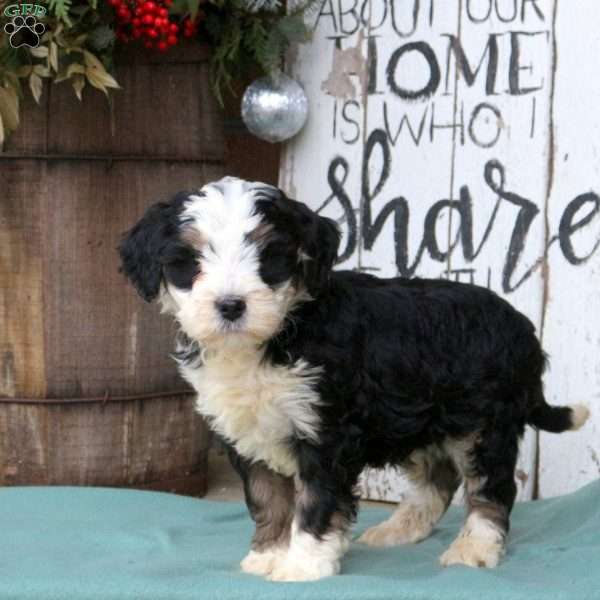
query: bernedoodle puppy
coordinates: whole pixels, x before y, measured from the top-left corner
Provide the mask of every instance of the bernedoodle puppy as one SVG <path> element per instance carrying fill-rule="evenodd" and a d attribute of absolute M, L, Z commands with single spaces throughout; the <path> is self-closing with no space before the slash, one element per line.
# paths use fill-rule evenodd
<path fill-rule="evenodd" d="M 337 225 L 271 186 L 227 177 L 194 193 L 178 193 L 170 202 L 153 205 L 121 242 L 122 269 L 146 301 L 159 300 L 180 326 L 175 355 L 182 375 L 197 391 L 197 409 L 229 446 L 232 462 L 243 479 L 248 507 L 257 529 L 241 569 L 279 581 L 313 580 L 338 573 L 357 509 L 356 482 L 364 466 L 395 465 L 404 469 L 414 486 L 388 520 L 366 531 L 359 540 L 374 546 L 414 543 L 426 538 L 443 515 L 461 481 L 465 481 L 467 516 L 459 535 L 441 557 L 442 565 L 496 566 L 503 553 L 516 492 L 515 471 L 519 441 L 527 424 L 556 433 L 581 427 L 589 414 L 583 405 L 551 407 L 544 399 L 542 377 L 546 360 L 530 321 L 491 291 L 471 285 L 429 279 L 382 279 L 360 272 L 334 270 L 340 237 Z"/>

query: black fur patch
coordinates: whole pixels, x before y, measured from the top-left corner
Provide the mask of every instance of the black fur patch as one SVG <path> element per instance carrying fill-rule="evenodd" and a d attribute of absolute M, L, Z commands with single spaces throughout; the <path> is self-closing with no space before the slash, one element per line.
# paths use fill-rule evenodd
<path fill-rule="evenodd" d="M 439 280 L 379 279 L 364 273 L 333 271 L 328 289 L 316 301 L 303 304 L 294 311 L 293 323 L 268 343 L 267 361 L 289 365 L 300 358 L 325 370 L 319 383 L 321 431 L 318 443 L 297 439 L 291 442 L 298 459 L 301 480 L 307 481 L 320 500 L 305 517 L 305 527 L 316 535 L 323 535 L 334 510 L 352 519 L 355 513 L 353 487 L 360 472 L 367 465 L 378 467 L 402 462 L 416 449 L 481 431 L 481 441 L 473 448 L 474 473 L 487 478 L 481 494 L 509 508 L 514 500 L 514 473 L 519 439 L 534 407 L 540 402 L 539 391 L 545 358 L 530 321 L 498 296 L 484 288 Z"/>
<path fill-rule="evenodd" d="M 180 365 L 190 367 L 198 368 L 202 366 L 201 346 L 195 340 L 191 340 L 183 331 L 179 330 L 175 340 L 175 350 L 171 355 L 174 360 Z"/>
<path fill-rule="evenodd" d="M 124 236 L 118 248 L 122 262 L 121 270 L 130 280 L 144 300 L 151 301 L 158 295 L 163 276 L 168 275 L 176 286 L 180 283 L 182 287 L 191 287 L 191 279 L 195 273 L 192 261 L 193 249 L 185 247 L 179 238 L 180 228 L 182 224 L 179 216 L 184 207 L 184 203 L 189 199 L 189 192 L 180 192 L 168 203 L 159 203 L 149 207 L 141 220 L 129 231 Z"/>
<path fill-rule="evenodd" d="M 275 285 L 289 279 L 301 280 L 312 297 L 316 298 L 327 285 L 331 270 L 336 260 L 340 239 L 340 233 L 334 221 L 316 214 L 304 204 L 288 198 L 280 191 L 273 188 L 265 188 L 257 193 L 256 209 L 258 213 L 262 214 L 265 221 L 273 225 L 273 233 L 260 256 L 260 277 L 269 285 Z"/>
<path fill-rule="evenodd" d="M 173 243 L 168 245 L 160 259 L 163 268 L 163 272 L 166 279 L 175 286 L 182 289 L 191 289 L 194 279 L 200 270 L 197 252 L 189 246 L 181 243 Z"/>
<path fill-rule="evenodd" d="M 298 249 L 298 245 L 294 242 L 290 236 L 278 233 L 270 238 L 260 252 L 260 263 L 259 274 L 262 280 L 269 286 L 274 287 L 297 277 L 299 268 Z"/>

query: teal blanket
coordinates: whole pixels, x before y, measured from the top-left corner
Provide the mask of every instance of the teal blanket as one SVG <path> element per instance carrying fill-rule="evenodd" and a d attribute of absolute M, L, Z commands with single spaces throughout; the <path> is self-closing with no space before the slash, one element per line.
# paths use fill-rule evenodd
<path fill-rule="evenodd" d="M 411 600 L 505 599 L 510 600 L 600 600 L 600 482 L 596 482 L 567 497 L 517 505 L 514 511 L 508 555 L 496 570 L 472 569 L 460 566 L 442 569 L 437 559 L 457 534 L 463 511 L 453 507 L 428 541 L 415 545 L 377 550 L 353 543 L 343 562 L 342 575 L 311 583 L 273 583 L 240 572 L 238 564 L 246 553 L 253 528 L 244 506 L 239 503 L 218 503 L 160 493 L 98 488 L 0 488 L 0 599 L 79 600 L 202 600 L 321 599 L 350 600 L 388 599 Z M 355 534 L 385 518 L 387 509 L 366 509 L 361 512 Z"/>

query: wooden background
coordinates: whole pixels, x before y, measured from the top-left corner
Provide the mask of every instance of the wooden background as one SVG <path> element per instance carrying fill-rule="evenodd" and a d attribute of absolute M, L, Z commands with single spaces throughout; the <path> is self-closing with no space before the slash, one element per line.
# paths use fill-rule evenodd
<path fill-rule="evenodd" d="M 171 318 L 159 316 L 159 306 L 144 303 L 120 273 L 117 246 L 123 233 L 139 219 L 147 207 L 183 189 L 194 189 L 227 173 L 276 182 L 279 149 L 253 138 L 239 125 L 239 100 L 232 99 L 225 116 L 210 91 L 208 53 L 198 45 L 190 44 L 164 55 L 126 50 L 118 60 L 117 77 L 123 87 L 108 99 L 88 86 L 80 104 L 69 84 L 47 85 L 38 107 L 27 91 L 22 109 L 22 124 L 0 151 L 0 485 L 57 484 L 149 487 L 199 495 L 206 489 L 206 460 L 211 435 L 193 408 L 194 400 L 170 356 L 175 329 Z"/>
<path fill-rule="evenodd" d="M 387 275 L 444 277 L 491 287 L 532 319 L 552 362 L 544 382 L 549 403 L 586 402 L 592 409 L 592 420 L 581 433 L 558 436 L 529 430 L 524 438 L 517 476 L 520 498 L 547 497 L 571 491 L 599 476 L 600 468 L 600 208 L 598 169 L 600 116 L 599 39 L 600 14 L 593 0 L 324 0 L 316 22 L 315 41 L 294 51 L 290 71 L 308 91 L 311 112 L 306 129 L 284 149 L 279 183 L 292 195 L 338 221 L 344 232 L 342 266 Z M 399 474 L 390 470 L 366 472 L 362 485 L 366 498 L 398 499 L 407 485 Z"/>

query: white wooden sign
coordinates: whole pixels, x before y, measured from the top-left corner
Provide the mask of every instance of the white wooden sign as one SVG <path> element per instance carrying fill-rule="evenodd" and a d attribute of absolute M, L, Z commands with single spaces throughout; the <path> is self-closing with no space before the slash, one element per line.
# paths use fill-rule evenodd
<path fill-rule="evenodd" d="M 600 14 L 593 0 L 323 0 L 316 22 L 313 42 L 297 48 L 290 62 L 290 73 L 305 87 L 312 109 L 306 129 L 285 148 L 279 183 L 290 194 L 338 222 L 344 233 L 340 266 L 384 275 L 443 277 L 487 286 L 505 297 L 534 322 L 553 366 L 544 381 L 550 403 L 587 402 L 592 409 L 592 421 L 579 433 L 556 436 L 526 432 L 517 475 L 520 499 L 568 492 L 600 475 L 600 237 L 600 182 L 598 176 L 600 141 L 600 38 Z M 406 484 L 399 473 L 390 470 L 366 472 L 361 482 L 364 497 L 398 500 Z"/>

